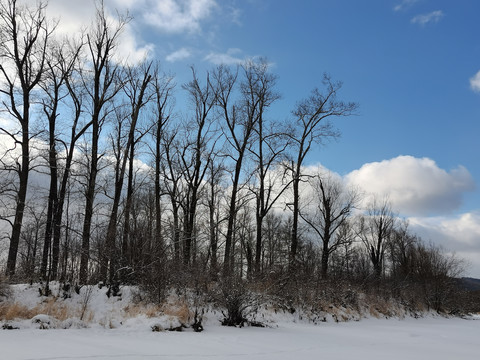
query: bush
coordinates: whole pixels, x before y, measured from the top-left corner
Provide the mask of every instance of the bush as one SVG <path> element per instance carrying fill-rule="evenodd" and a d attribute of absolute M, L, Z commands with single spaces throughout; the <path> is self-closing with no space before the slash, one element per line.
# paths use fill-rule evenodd
<path fill-rule="evenodd" d="M 223 326 L 238 326 L 242 327 L 246 324 L 250 324 L 254 323 L 247 318 L 257 312 L 259 300 L 259 296 L 249 290 L 243 280 L 230 277 L 222 280 L 219 284 L 219 291 L 217 297 L 217 301 L 219 305 L 225 308 L 226 312 L 222 312 L 224 316 L 221 322 Z"/>

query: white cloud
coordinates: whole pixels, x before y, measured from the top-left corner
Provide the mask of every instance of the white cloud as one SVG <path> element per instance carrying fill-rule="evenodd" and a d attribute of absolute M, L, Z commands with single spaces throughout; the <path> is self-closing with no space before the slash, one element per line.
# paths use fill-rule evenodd
<path fill-rule="evenodd" d="M 409 218 L 409 223 L 416 232 L 422 235 L 428 240 L 436 241 L 447 248 L 447 244 L 456 243 L 455 249 L 465 251 L 475 249 L 480 252 L 480 213 L 475 212 L 471 212 L 452 217 L 415 217 Z"/>
<path fill-rule="evenodd" d="M 360 169 L 353 171 L 346 176 L 347 182 L 362 189 L 368 194 L 375 194 L 381 197 L 388 196 L 394 209 L 405 215 L 447 214 L 458 208 L 461 204 L 463 193 L 474 190 L 475 186 L 472 176 L 465 167 L 460 166 L 448 172 L 440 167 L 432 160 L 428 158 L 417 158 L 410 156 L 400 156 L 393 159 L 364 164 Z"/>
<path fill-rule="evenodd" d="M 75 37 L 80 35 L 82 30 L 86 30 L 94 22 L 96 9 L 95 8 L 95 2 L 91 0 L 80 2 L 76 1 L 50 0 L 46 9 L 48 17 L 59 21 L 56 31 L 57 36 L 71 36 Z M 116 61 L 124 60 L 130 63 L 134 63 L 147 58 L 154 48 L 154 44 L 144 44 L 141 39 L 135 32 L 132 23 L 128 23 L 124 28 L 119 38 L 119 44 L 122 45 L 117 47 Z M 105 10 L 108 21 L 113 25 L 118 24 L 118 20 L 116 15 L 117 11 L 121 15 L 127 14 L 128 8 L 134 4 L 144 4 L 146 0 L 133 2 L 132 0 L 111 0 L 105 2 Z M 30 5 L 35 6 L 36 0 L 28 0 Z"/>
<path fill-rule="evenodd" d="M 115 61 L 123 61 L 129 64 L 134 64 L 146 59 L 151 56 L 155 48 L 153 44 L 149 43 L 141 46 L 139 40 L 135 35 L 130 24 L 127 24 L 123 31 L 120 35 L 118 43 L 121 45 L 117 47 Z"/>
<path fill-rule="evenodd" d="M 187 59 L 188 58 L 192 55 L 190 50 L 186 48 L 182 48 L 166 56 L 166 61 L 171 62 L 175 62 Z"/>
<path fill-rule="evenodd" d="M 231 65 L 240 64 L 245 62 L 245 58 L 238 57 L 238 54 L 241 54 L 241 50 L 236 48 L 228 49 L 226 53 L 219 53 L 211 52 L 203 59 L 216 65 L 220 65 L 222 64 L 227 65 Z"/>
<path fill-rule="evenodd" d="M 479 92 L 480 94 L 480 71 L 479 71 L 471 78 L 470 79 L 470 85 L 471 89 L 475 92 Z"/>
<path fill-rule="evenodd" d="M 429 23 L 436 23 L 440 21 L 444 16 L 444 14 L 442 10 L 437 10 L 430 13 L 416 16 L 411 19 L 411 23 L 418 24 L 423 26 Z"/>
<path fill-rule="evenodd" d="M 408 218 L 411 230 L 418 234 L 426 241 L 430 241 L 441 246 L 448 251 L 455 251 L 460 258 L 466 259 L 470 266 L 466 270 L 467 275 L 480 278 L 480 212 L 472 212 L 453 217 L 431 217 L 427 218 L 419 217 Z"/>
<path fill-rule="evenodd" d="M 394 7 L 394 11 L 401 11 L 405 10 L 409 8 L 419 1 L 420 0 L 403 0 L 402 2 Z"/>
<path fill-rule="evenodd" d="M 207 19 L 211 14 L 213 10 L 217 5 L 216 0 L 165 0 L 159 1 L 147 0 L 148 10 L 144 12 L 143 17 L 147 23 L 163 31 L 171 33 L 178 33 L 187 32 L 192 33 L 201 30 L 201 22 Z"/>

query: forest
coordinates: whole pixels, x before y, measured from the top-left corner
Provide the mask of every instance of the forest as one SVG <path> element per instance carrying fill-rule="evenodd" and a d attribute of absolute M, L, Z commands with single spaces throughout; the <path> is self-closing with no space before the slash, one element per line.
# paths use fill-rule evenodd
<path fill-rule="evenodd" d="M 103 283 L 111 295 L 120 284 L 139 285 L 155 302 L 161 302 L 169 288 L 188 288 L 206 292 L 220 288 L 229 311 L 228 325 L 243 322 L 242 305 L 250 291 L 282 299 L 285 304 L 314 303 L 321 299 L 339 303 L 355 303 L 360 292 L 397 300 L 409 308 L 452 312 L 467 311 L 471 303 L 457 285 L 463 261 L 432 243 L 427 243 L 409 230 L 408 222 L 399 217 L 386 197 L 367 200 L 360 190 L 346 186 L 341 177 L 318 166 L 314 171 L 307 160 L 312 150 L 339 136 L 334 121 L 357 114 L 358 104 L 340 99 L 342 84 L 325 74 L 318 87 L 301 95 L 292 111 L 278 119 L 272 110 L 282 99 L 276 88 L 277 79 L 267 59 L 255 58 L 236 66 L 219 65 L 201 74 L 192 65 L 190 81 L 180 85 L 154 58 L 133 64 L 118 56 L 119 36 L 130 17 L 120 14 L 115 20 L 106 15 L 102 2 L 97 2 L 97 16 L 85 31 L 67 39 L 56 35 L 57 22 L 46 17 L 46 2 L 27 7 L 16 0 L 0 0 L 0 221 L 3 282 L 17 283 L 42 280 L 44 295 L 49 295 L 49 282 L 57 281 L 74 286 Z"/>

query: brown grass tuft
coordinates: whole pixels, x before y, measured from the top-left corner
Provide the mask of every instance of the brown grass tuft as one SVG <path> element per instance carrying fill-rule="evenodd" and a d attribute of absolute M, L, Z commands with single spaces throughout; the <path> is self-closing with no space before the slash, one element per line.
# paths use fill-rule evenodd
<path fill-rule="evenodd" d="M 181 302 L 183 303 L 173 304 L 164 304 L 162 307 L 162 312 L 167 315 L 174 317 L 177 317 L 181 323 L 188 323 L 190 319 L 192 316 L 192 314 L 188 306 L 185 302 Z"/>
<path fill-rule="evenodd" d="M 31 309 L 29 309 L 25 306 L 15 302 L 16 303 L 8 303 L 0 305 L 0 318 L 3 320 L 26 319 L 29 319 L 33 317 L 38 314 Z"/>
<path fill-rule="evenodd" d="M 58 320 L 63 321 L 69 318 L 73 317 L 72 310 L 65 304 L 57 302 L 57 298 L 52 297 L 47 299 L 41 304 L 38 305 L 31 310 L 39 314 L 45 314 L 53 317 Z"/>
<path fill-rule="evenodd" d="M 69 318 L 77 317 L 77 309 L 71 308 L 65 304 L 58 302 L 56 298 L 49 298 L 40 304 L 32 308 L 29 308 L 19 303 L 4 303 L 0 304 L 0 319 L 3 320 L 26 319 L 30 319 L 39 314 L 45 314 L 53 317 L 58 320 L 63 321 Z M 93 319 L 93 316 L 89 317 Z"/>
<path fill-rule="evenodd" d="M 138 303 L 136 304 L 130 304 L 123 308 L 124 313 L 126 317 L 135 317 L 139 315 L 144 315 L 148 317 L 148 318 L 152 318 L 157 316 L 161 313 L 162 309 L 160 306 L 152 304 L 148 304 Z"/>

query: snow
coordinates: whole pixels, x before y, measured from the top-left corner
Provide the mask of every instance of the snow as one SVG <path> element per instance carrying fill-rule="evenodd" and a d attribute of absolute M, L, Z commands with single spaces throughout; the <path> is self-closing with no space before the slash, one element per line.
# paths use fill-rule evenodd
<path fill-rule="evenodd" d="M 290 317 L 286 314 L 276 316 L 270 314 L 271 320 L 266 328 L 249 327 L 233 328 L 220 326 L 219 314 L 208 313 L 204 323 L 205 331 L 197 333 L 190 329 L 179 332 L 161 331 L 152 333 L 153 324 L 165 328 L 179 323 L 178 317 L 166 313 L 150 315 L 124 310 L 131 305 L 131 299 L 135 290 L 130 288 L 122 288 L 122 297 L 106 298 L 106 290 L 93 287 L 86 310 L 91 312 L 89 321 L 81 321 L 77 316 L 61 320 L 47 313 L 39 314 L 28 320 L 17 319 L 4 322 L 20 329 L 0 331 L 0 358 L 12 360 L 89 359 L 200 359 L 204 358 L 223 359 L 330 359 L 381 360 L 410 359 L 477 359 L 480 352 L 480 319 L 478 315 L 463 319 L 429 315 L 418 319 L 407 317 L 400 319 L 376 319 L 372 318 L 340 323 L 329 321 L 316 325 Z M 31 307 L 41 307 L 49 298 L 38 296 L 38 286 L 21 285 L 14 287 L 14 298 Z M 84 303 L 88 288 L 83 288 L 79 295 L 72 293 L 72 298 L 56 300 L 62 304 L 68 303 L 72 312 Z"/>
<path fill-rule="evenodd" d="M 303 359 L 405 359 L 477 359 L 480 349 L 480 321 L 458 319 L 428 318 L 422 319 L 388 320 L 368 319 L 357 322 L 339 323 L 327 323 L 319 325 L 297 324 L 279 324 L 277 328 L 230 328 L 218 326 L 211 326 L 201 333 L 191 331 L 179 332 L 151 332 L 146 326 L 143 330 L 132 328 L 110 330 L 97 328 L 74 330 L 44 330 L 28 329 L 5 331 L 0 332 L 1 353 L 3 359 L 35 359 L 39 360 L 56 359 L 150 359 L 154 358 L 169 359 L 183 358 L 188 359 L 206 358 L 225 359 L 236 358 L 274 360 L 298 358 Z"/>

